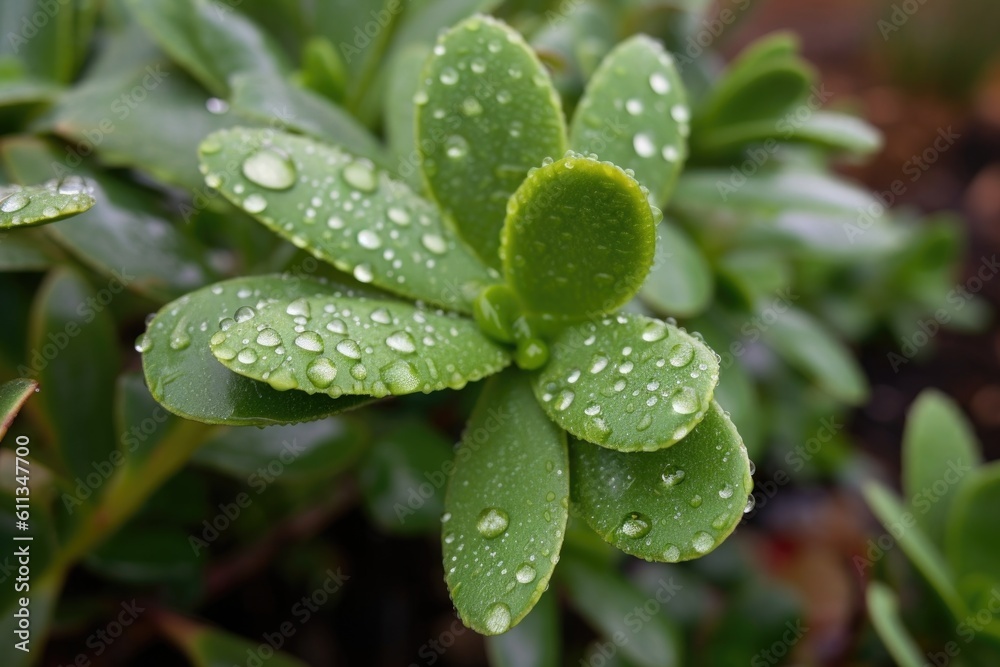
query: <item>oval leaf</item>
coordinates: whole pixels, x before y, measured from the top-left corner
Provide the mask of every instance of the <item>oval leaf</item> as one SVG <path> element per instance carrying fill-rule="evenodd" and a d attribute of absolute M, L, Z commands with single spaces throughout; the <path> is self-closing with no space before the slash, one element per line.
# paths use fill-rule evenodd
<path fill-rule="evenodd" d="M 487 264 L 499 269 L 498 247 L 508 198 L 522 182 L 529 169 L 548 157 L 559 157 L 566 151 L 565 126 L 561 105 L 545 69 L 519 34 L 504 24 L 487 16 L 474 16 L 456 26 L 442 36 L 425 68 L 423 86 L 417 93 L 417 144 L 421 152 L 423 172 L 431 192 L 462 237 Z"/>
<path fill-rule="evenodd" d="M 89 210 L 95 203 L 90 187 L 83 180 L 70 177 L 63 180 L 52 180 L 42 185 L 22 187 L 18 185 L 0 186 L 0 229 L 35 226 L 57 221 Z"/>
<path fill-rule="evenodd" d="M 641 290 L 641 298 L 648 304 L 664 315 L 691 317 L 701 313 L 710 303 L 714 286 L 714 280 L 711 267 L 699 248 L 679 226 L 671 222 L 662 224 L 657 229 L 658 235 L 655 258 L 652 269 Z"/>
<path fill-rule="evenodd" d="M 715 549 L 739 524 L 753 486 L 746 449 L 735 427 L 719 406 L 714 401 L 708 414 L 686 438 L 672 447 L 655 452 L 631 453 L 618 452 L 581 441 L 571 441 L 570 449 L 573 496 L 589 525 L 605 540 L 626 553 L 653 561 L 674 562 L 699 558 Z"/>
<path fill-rule="evenodd" d="M 339 269 L 353 274 L 361 283 L 371 283 L 401 295 L 468 312 L 470 304 L 482 287 L 497 280 L 443 225 L 436 208 L 363 158 L 357 159 L 335 147 L 324 145 L 306 138 L 268 130 L 234 129 L 213 134 L 201 145 L 200 152 L 207 183 L 277 233 Z"/>
<path fill-rule="evenodd" d="M 644 189 L 618 166 L 586 157 L 572 155 L 532 171 L 510 200 L 503 230 L 501 251 L 505 276 L 528 311 L 574 318 L 612 311 L 630 300 L 639 289 L 649 270 L 655 250 L 655 223 Z"/>
<path fill-rule="evenodd" d="M 575 113 L 570 132 L 570 145 L 575 150 L 586 153 L 593 153 L 624 168 L 633 169 L 637 181 L 649 189 L 653 203 L 661 204 L 667 199 L 686 158 L 690 113 L 683 85 L 672 58 L 657 41 L 643 35 L 638 35 L 618 45 L 604 60 L 591 79 Z"/>
<path fill-rule="evenodd" d="M 481 334 L 474 322 L 440 311 L 432 312 L 394 301 L 321 295 L 293 300 L 266 301 L 237 315 L 237 321 L 215 333 L 210 341 L 213 355 L 226 367 L 242 375 L 265 382 L 278 390 L 298 389 L 309 394 L 387 396 L 458 388 L 503 369 L 511 360 L 506 351 Z"/>
<path fill-rule="evenodd" d="M 587 323 L 568 328 L 551 344 L 551 359 L 534 380 L 534 390 L 545 411 L 555 422 L 578 438 L 620 451 L 648 451 L 670 446 L 685 437 L 707 413 L 718 378 L 719 364 L 714 353 L 699 340 L 682 330 L 654 319 L 635 315 L 620 315 L 595 323 Z"/>
<path fill-rule="evenodd" d="M 346 397 L 334 400 L 322 395 L 308 396 L 298 392 L 280 393 L 265 384 L 234 374 L 214 360 L 208 343 L 223 319 L 232 318 L 239 308 L 256 306 L 262 299 L 291 299 L 319 294 L 342 295 L 334 286 L 310 280 L 277 276 L 259 276 L 231 280 L 195 291 L 169 304 L 159 311 L 137 343 L 137 349 L 143 352 L 143 364 L 146 380 L 153 396 L 170 411 L 182 417 L 208 423 L 257 426 L 314 420 L 349 409 L 367 401 Z"/>
<path fill-rule="evenodd" d="M 925 510 L 917 515 L 918 522 L 931 540 L 943 548 L 950 509 L 965 477 L 965 471 L 970 471 L 981 462 L 978 443 L 970 423 L 954 401 L 936 390 L 924 390 L 913 405 L 907 418 L 902 455 L 902 472 L 904 496 L 910 498 L 924 497 L 935 499 Z M 951 482 L 945 485 L 944 491 L 940 492 L 942 482 Z"/>
<path fill-rule="evenodd" d="M 948 518 L 946 548 L 947 558 L 957 577 L 960 590 L 969 596 L 970 608 L 979 608 L 987 602 L 988 591 L 1000 583 L 1000 561 L 996 558 L 1000 543 L 995 526 L 996 512 L 1000 511 L 1000 464 L 992 463 L 971 472 L 956 492 Z M 950 476 L 941 470 L 957 470 L 952 463 L 939 470 L 938 480 L 948 480 Z M 978 594 L 983 599 L 973 599 Z"/>
<path fill-rule="evenodd" d="M 545 590 L 559 556 L 568 517 L 569 477 L 565 434 L 546 418 L 531 395 L 526 377 L 515 371 L 493 378 L 481 394 L 456 455 L 456 463 L 448 485 L 442 529 L 445 578 L 454 604 L 466 625 L 483 634 L 494 635 L 508 631 L 528 613 Z"/>

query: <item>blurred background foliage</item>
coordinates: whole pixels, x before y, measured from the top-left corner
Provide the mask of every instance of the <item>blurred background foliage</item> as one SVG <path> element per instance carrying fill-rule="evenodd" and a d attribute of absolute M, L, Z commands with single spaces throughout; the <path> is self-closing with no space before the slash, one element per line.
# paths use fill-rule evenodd
<path fill-rule="evenodd" d="M 995 647 L 947 653 L 949 640 L 964 648 L 959 610 L 987 608 L 993 573 L 955 584 L 960 604 L 918 548 L 888 549 L 860 491 L 873 477 L 898 487 L 904 414 L 922 387 L 933 386 L 954 398 L 952 421 L 968 413 L 987 460 L 995 459 L 1000 425 L 1000 340 L 990 316 L 1000 294 L 991 260 L 1000 242 L 1000 73 L 996 46 L 997 4 L 988 0 L 949 3 L 757 0 L 570 0 L 539 2 L 484 0 L 48 0 L 4 0 L 0 13 L 0 182 L 28 184 L 80 174 L 92 185 L 96 205 L 72 220 L 0 234 L 0 379 L 31 378 L 44 390 L 15 387 L 9 405 L 28 399 L 0 454 L 2 513 L 12 513 L 14 434 L 31 438 L 33 528 L 33 654 L 0 647 L 3 664 L 248 664 L 267 658 L 276 644 L 296 658 L 271 657 L 266 664 L 478 665 L 579 664 L 660 665 L 676 649 L 683 665 L 920 664 L 944 651 L 953 664 L 997 664 Z M 133 345 L 148 314 L 188 291 L 227 277 L 282 271 L 351 281 L 276 238 L 206 187 L 197 169 L 195 146 L 211 131 L 236 125 L 280 127 L 346 146 L 416 183 L 412 104 L 419 69 L 439 30 L 476 11 L 493 12 L 523 32 L 548 66 L 570 114 L 599 62 L 618 41 L 639 31 L 662 39 L 678 60 L 694 109 L 689 159 L 660 224 L 659 260 L 633 310 L 675 319 L 703 336 L 724 358 L 718 398 L 736 423 L 757 466 L 756 507 L 732 539 L 703 561 L 667 566 L 624 559 L 580 530 L 568 534 L 563 576 L 528 622 L 487 643 L 455 622 L 441 575 L 437 530 L 444 484 L 438 478 L 479 389 L 398 399 L 317 423 L 256 429 L 199 425 L 169 415 L 148 396 Z M 4 635 L 9 638 L 15 601 L 9 563 L 0 561 Z M 978 481 L 977 511 L 995 518 L 1000 497 Z M 865 488 L 880 520 L 891 525 L 892 501 Z M 903 510 L 919 511 L 913 489 L 903 485 Z M 990 532 L 974 522 L 957 531 Z"/>

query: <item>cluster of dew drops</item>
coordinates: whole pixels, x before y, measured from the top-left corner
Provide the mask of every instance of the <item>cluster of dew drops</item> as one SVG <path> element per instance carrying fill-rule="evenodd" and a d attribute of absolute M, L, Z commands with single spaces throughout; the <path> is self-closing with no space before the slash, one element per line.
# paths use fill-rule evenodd
<path fill-rule="evenodd" d="M 52 195 L 61 195 L 70 197 L 60 209 L 51 204 L 45 207 L 42 212 L 43 218 L 53 218 L 66 211 L 79 205 L 82 201 L 82 196 L 92 194 L 92 188 L 82 177 L 68 176 L 61 179 L 54 179 L 45 183 L 43 187 Z M 0 212 L 8 214 L 15 214 L 24 209 L 32 202 L 32 196 L 18 185 L 13 187 L 0 189 Z M 19 224 L 21 220 L 16 214 L 12 219 L 13 224 Z"/>

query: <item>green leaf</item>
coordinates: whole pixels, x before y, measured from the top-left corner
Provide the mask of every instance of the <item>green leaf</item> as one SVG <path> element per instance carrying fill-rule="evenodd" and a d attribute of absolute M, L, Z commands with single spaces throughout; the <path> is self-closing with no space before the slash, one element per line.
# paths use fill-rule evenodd
<path fill-rule="evenodd" d="M 570 447 L 573 500 L 578 504 L 586 521 L 603 539 L 626 553 L 648 560 L 671 562 L 700 558 L 722 543 L 741 521 L 753 485 L 746 450 L 735 427 L 719 406 L 714 402 L 705 418 L 680 442 L 669 448 L 654 452 L 630 453 L 615 451 L 581 441 L 572 441 Z"/>
<path fill-rule="evenodd" d="M 460 234 L 485 263 L 498 269 L 500 265 L 498 253 L 508 197 L 517 189 L 531 167 L 539 165 L 545 157 L 558 158 L 566 151 L 565 124 L 559 99 L 543 66 L 519 34 L 495 19 L 476 15 L 443 34 L 424 70 L 423 85 L 417 94 L 417 143 L 423 159 L 422 168 L 430 190 Z"/>
<path fill-rule="evenodd" d="M 965 594 L 971 608 L 979 608 L 986 604 L 990 595 L 1000 583 L 1000 563 L 997 558 L 998 539 L 994 519 L 1000 509 L 1000 464 L 991 463 L 969 473 L 952 495 L 950 512 L 947 516 L 945 550 L 949 563 L 956 574 L 959 590 Z M 947 480 L 949 476 L 939 474 L 938 479 Z M 950 462 L 946 465 L 954 471 L 956 467 Z"/>
<path fill-rule="evenodd" d="M 708 136 L 703 138 L 700 147 L 705 150 L 720 151 L 733 151 L 744 148 L 746 144 L 765 142 L 765 148 L 776 149 L 776 145 L 767 145 L 767 140 L 808 143 L 827 150 L 842 151 L 864 156 L 878 151 L 882 145 L 881 133 L 862 119 L 841 113 L 810 110 L 808 114 L 789 116 L 776 121 L 772 119 L 742 124 L 714 131 Z"/>
<path fill-rule="evenodd" d="M 327 395 L 308 396 L 299 392 L 277 392 L 267 385 L 232 373 L 214 360 L 208 343 L 223 319 L 232 318 L 241 307 L 252 307 L 267 299 L 293 299 L 318 294 L 339 294 L 337 287 L 306 279 L 276 276 L 260 276 L 235 279 L 197 290 L 167 305 L 158 312 L 136 344 L 143 353 L 143 369 L 152 395 L 169 411 L 187 419 L 216 424 L 264 426 L 274 424 L 315 420 L 355 407 L 368 401 L 352 397 L 331 400 Z"/>
<path fill-rule="evenodd" d="M 228 429 L 207 441 L 192 458 L 193 462 L 245 480 L 272 465 L 280 464 L 280 472 L 275 478 L 284 483 L 295 483 L 319 477 L 330 479 L 352 466 L 364 451 L 367 441 L 359 423 L 348 417 L 334 417 L 310 423 L 265 427 L 236 427 Z"/>
<path fill-rule="evenodd" d="M 339 54 L 329 39 L 321 36 L 313 36 L 306 41 L 302 48 L 302 68 L 298 78 L 304 87 L 334 102 L 342 102 L 346 93 L 347 77 L 346 67 Z"/>
<path fill-rule="evenodd" d="M 590 315 L 613 311 L 633 297 L 647 275 L 655 252 L 655 222 L 643 188 L 620 168 L 594 159 L 571 155 L 531 172 L 510 200 L 503 229 L 501 252 L 506 279 L 519 295 L 522 305 L 530 312 L 577 319 Z"/>
<path fill-rule="evenodd" d="M 490 667 L 548 667 L 561 664 L 560 657 L 560 636 L 559 609 L 555 592 L 543 594 L 529 615 L 516 627 L 502 635 L 486 637 L 486 648 Z"/>
<path fill-rule="evenodd" d="M 926 663 L 923 652 L 907 630 L 900 615 L 898 600 L 894 592 L 886 585 L 876 580 L 869 584 L 866 594 L 867 607 L 873 626 L 895 661 L 901 667 L 924 667 Z"/>
<path fill-rule="evenodd" d="M 206 249 L 161 216 L 160 202 L 149 191 L 108 172 L 81 167 L 76 170 L 93 189 L 95 204 L 91 210 L 74 219 L 47 226 L 44 231 L 87 265 L 112 280 L 116 291 L 121 286 L 161 303 L 215 278 L 205 261 Z M 33 137 L 7 140 L 0 145 L 6 164 L 20 182 L 35 181 L 50 177 L 52 166 L 60 163 L 60 156 L 45 144 Z"/>
<path fill-rule="evenodd" d="M 494 635 L 506 632 L 528 614 L 546 588 L 560 553 L 568 515 L 569 477 L 565 434 L 548 420 L 531 395 L 526 376 L 515 370 L 493 378 L 484 388 L 456 454 L 456 461 L 448 486 L 442 523 L 445 578 L 453 601 L 464 623 L 481 634 Z"/>
<path fill-rule="evenodd" d="M 337 148 L 323 145 L 307 139 L 277 132 L 236 129 L 211 135 L 200 147 L 207 182 L 274 231 L 364 283 L 370 283 L 405 296 L 468 312 L 472 300 L 484 286 L 497 279 L 445 228 L 433 206 L 366 160 L 356 159 Z"/>
<path fill-rule="evenodd" d="M 319 294 L 296 299 L 272 299 L 237 314 L 235 323 L 225 325 L 210 338 L 212 354 L 228 369 L 252 379 L 263 381 L 279 390 L 298 389 L 310 394 L 326 394 L 336 399 L 344 394 L 380 397 L 458 388 L 504 369 L 511 360 L 506 351 L 484 336 L 472 321 L 439 311 L 429 311 L 402 302 Z"/>
<path fill-rule="evenodd" d="M 620 652 L 638 667 L 674 667 L 682 664 L 682 648 L 678 631 L 663 613 L 647 613 L 642 611 L 652 600 L 656 602 L 658 610 L 669 601 L 672 590 L 667 590 L 659 597 L 648 598 L 612 568 L 580 556 L 568 549 L 559 570 L 560 579 L 565 583 L 571 602 L 589 624 L 603 637 L 620 647 Z"/>
<path fill-rule="evenodd" d="M 111 579 L 132 584 L 165 583 L 181 586 L 200 578 L 202 561 L 191 548 L 187 533 L 179 527 L 145 526 L 132 525 L 115 534 L 86 557 L 86 564 L 92 570 Z"/>
<path fill-rule="evenodd" d="M 418 44 L 401 51 L 395 58 L 389 70 L 386 95 L 384 100 L 383 115 L 385 119 L 387 140 L 396 166 L 395 172 L 415 189 L 419 191 L 423 190 L 424 184 L 420 166 L 420 156 L 417 151 L 416 128 L 416 105 L 407 101 L 413 100 L 420 85 L 420 77 L 423 67 L 431 51 L 429 46 Z"/>
<path fill-rule="evenodd" d="M 0 229 L 20 228 L 46 224 L 76 215 L 90 209 L 95 203 L 88 185 L 79 178 L 69 178 L 61 181 L 53 180 L 41 185 L 23 187 L 18 185 L 0 186 Z"/>
<path fill-rule="evenodd" d="M 916 499 L 927 506 L 926 511 L 918 516 L 918 523 L 930 539 L 940 547 L 944 546 L 950 511 L 966 473 L 981 463 L 978 443 L 971 425 L 954 401 L 936 390 L 924 390 L 911 408 L 907 418 L 902 455 L 903 492 L 905 497 Z"/>
<path fill-rule="evenodd" d="M 667 447 L 683 439 L 709 410 L 714 389 L 718 381 L 719 364 L 715 354 L 699 340 L 682 330 L 654 319 L 633 315 L 620 315 L 593 323 L 585 323 L 568 328 L 552 342 L 550 361 L 534 379 L 535 394 L 551 419 L 578 438 L 620 451 L 649 451 Z"/>
<path fill-rule="evenodd" d="M 66 257 L 46 237 L 43 230 L 22 230 L 14 234 L 5 236 L 0 244 L 0 272 L 18 273 L 23 272 L 44 272 Z"/>
<path fill-rule="evenodd" d="M 288 67 L 280 50 L 268 35 L 229 4 L 210 0 L 128 0 L 127 4 L 133 14 L 159 46 L 181 65 L 206 88 L 218 96 L 226 96 L 229 91 L 229 79 L 234 74 L 250 72 L 271 78 L 280 78 L 287 75 Z"/>
<path fill-rule="evenodd" d="M 157 621 L 167 635 L 187 656 L 194 667 L 229 667 L 246 662 L 249 656 L 256 655 L 260 645 L 260 639 L 249 640 L 211 627 L 200 625 L 181 617 L 158 611 Z M 267 659 L 268 667 L 306 667 L 305 663 L 280 651 L 273 651 Z"/>
<path fill-rule="evenodd" d="M 235 75 L 232 80 L 233 93 L 231 103 L 234 110 L 242 115 L 273 127 L 285 127 L 337 146 L 357 156 L 369 158 L 379 164 L 384 163 L 384 149 L 368 130 L 341 108 L 313 91 L 303 89 L 284 79 L 266 78 L 251 74 Z"/>
<path fill-rule="evenodd" d="M 817 320 L 803 311 L 788 306 L 784 313 L 774 313 L 773 321 L 766 329 L 762 328 L 763 338 L 771 348 L 791 365 L 799 370 L 812 380 L 823 390 L 840 401 L 853 405 L 861 404 L 868 396 L 868 384 L 863 370 L 852 353 Z"/>
<path fill-rule="evenodd" d="M 114 385 L 120 361 L 114 322 L 108 309 L 98 297 L 113 297 L 115 293 L 106 287 L 100 295 L 77 273 L 67 268 L 60 268 L 48 275 L 37 295 L 32 309 L 30 329 L 30 358 L 26 359 L 41 386 L 36 403 L 52 433 L 53 444 L 70 474 L 83 478 L 95 472 L 95 467 L 107 461 L 116 441 L 112 424 Z"/>
<path fill-rule="evenodd" d="M 640 295 L 643 301 L 662 314 L 680 317 L 691 317 L 699 314 L 709 306 L 714 288 L 714 279 L 711 267 L 699 248 L 681 228 L 672 222 L 666 222 L 657 228 L 658 236 L 653 266 L 642 288 Z"/>
<path fill-rule="evenodd" d="M 621 43 L 607 56 L 591 79 L 575 113 L 570 132 L 570 144 L 573 149 L 585 153 L 596 153 L 602 159 L 634 171 L 636 180 L 649 189 L 651 202 L 661 204 L 667 200 L 687 156 L 687 141 L 690 113 L 683 85 L 672 58 L 658 42 L 644 35 L 637 35 Z"/>
<path fill-rule="evenodd" d="M 77 35 L 78 25 L 84 22 L 88 3 L 84 0 L 65 0 L 55 5 L 42 4 L 34 0 L 5 0 L 0 6 L 0 24 L 3 28 L 3 38 L 0 42 L 0 57 L 12 56 L 18 59 L 32 75 L 40 79 L 66 83 L 71 81 L 83 59 L 88 36 L 84 31 Z"/>
<path fill-rule="evenodd" d="M 115 406 L 115 425 L 117 432 L 118 449 L 123 455 L 129 467 L 138 467 L 145 462 L 161 441 L 175 428 L 179 425 L 179 420 L 172 414 L 166 411 L 151 395 L 141 371 L 123 373 L 118 379 Z"/>
<path fill-rule="evenodd" d="M 408 535 L 437 532 L 444 509 L 444 486 L 447 480 L 447 472 L 451 470 L 453 454 L 452 442 L 419 420 L 414 419 L 395 424 L 389 432 L 376 437 L 360 466 L 359 479 L 367 512 L 384 531 L 395 534 Z"/>
<path fill-rule="evenodd" d="M 895 495 L 880 484 L 870 481 L 863 490 L 866 501 L 877 518 L 903 549 L 910 560 L 934 588 L 957 619 L 965 615 L 965 606 L 953 584 L 953 574 L 944 558 L 916 523 L 916 519 L 911 511 L 906 510 Z"/>
<path fill-rule="evenodd" d="M 4 437 L 20 410 L 27 401 L 39 388 L 36 380 L 24 378 L 19 378 L 3 383 L 0 387 L 0 441 Z"/>

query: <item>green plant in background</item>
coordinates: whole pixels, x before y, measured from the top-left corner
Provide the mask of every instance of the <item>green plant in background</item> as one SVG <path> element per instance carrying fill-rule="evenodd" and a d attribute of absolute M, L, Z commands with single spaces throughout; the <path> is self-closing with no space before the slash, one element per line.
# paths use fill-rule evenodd
<path fill-rule="evenodd" d="M 870 582 L 866 598 L 875 628 L 899 666 L 908 667 L 949 663 L 956 658 L 966 665 L 994 665 L 1000 646 L 1000 575 L 997 564 L 993 521 L 1000 499 L 1000 480 L 996 463 L 983 463 L 972 427 L 952 400 L 935 391 L 924 391 L 910 410 L 903 442 L 903 500 L 880 483 L 870 482 L 864 493 L 874 514 L 888 531 L 860 561 L 862 569 L 876 568 L 898 584 L 907 583 L 910 577 L 891 573 L 880 561 L 893 555 L 886 552 L 898 545 L 919 574 L 922 586 L 915 586 L 925 606 L 905 623 L 899 609 L 900 599 L 889 585 L 877 580 Z M 915 603 L 912 595 L 901 596 L 907 608 Z"/>
<path fill-rule="evenodd" d="M 38 381 L 9 389 L 11 407 L 29 397 L 18 427 L 31 438 L 38 638 L 101 614 L 91 596 L 61 588 L 78 563 L 108 584 L 108 600 L 153 590 L 160 606 L 145 619 L 197 663 L 242 661 L 253 644 L 172 615 L 165 606 L 192 614 L 236 584 L 218 573 L 218 550 L 253 552 L 298 539 L 272 561 L 288 588 L 322 587 L 341 560 L 307 530 L 359 503 L 382 531 L 409 536 L 441 533 L 446 579 L 463 620 L 487 634 L 521 623 L 486 644 L 494 664 L 556 664 L 562 651 L 556 595 L 540 595 L 550 575 L 600 638 L 582 654 L 589 660 L 620 632 L 629 638 L 615 659 L 642 665 L 744 661 L 797 616 L 797 604 L 728 536 L 742 515 L 751 479 L 740 435 L 757 462 L 776 461 L 867 394 L 865 379 L 844 341 L 861 342 L 887 329 L 903 341 L 954 285 L 962 239 L 952 220 L 922 221 L 880 210 L 878 200 L 832 172 L 836 159 L 865 156 L 879 146 L 875 132 L 852 116 L 821 110 L 828 100 L 789 36 L 761 40 L 723 71 L 711 51 L 690 53 L 705 3 L 589 2 L 526 8 L 523 3 L 419 1 L 389 12 L 378 2 L 300 3 L 124 0 L 68 3 L 39 34 L 0 60 L 0 175 L 25 189 L 0 195 L 10 209 L 28 194 L 39 207 L 83 215 L 37 229 L 12 229 L 0 243 L 5 318 L 30 325 L 0 329 L 0 370 Z M 833 474 L 852 450 L 842 433 L 800 475 Z M 669 563 L 716 549 L 713 558 L 675 565 L 635 562 L 622 574 L 622 552 Z M 35 3 L 5 2 L 2 25 L 19 25 Z M 652 600 L 662 608 L 634 633 L 632 610 Z M 451 485 L 414 501 L 413 488 L 448 475 Z M 952 320 L 960 328 L 976 325 L 981 309 L 973 301 Z M 486 17 L 464 20 L 475 11 L 496 12 L 526 37 Z M 133 352 L 118 343 L 138 335 L 145 381 Z M 454 450 L 448 433 L 464 423 L 466 435 Z M 484 386 L 444 393 L 491 374 Z M 45 201 L 61 189 L 77 201 Z M 258 474 L 283 459 L 280 476 Z M 4 618 L 17 602 L 4 591 Z M 706 600 L 725 600 L 715 617 Z M 660 582 L 682 579 L 681 593 Z"/>

